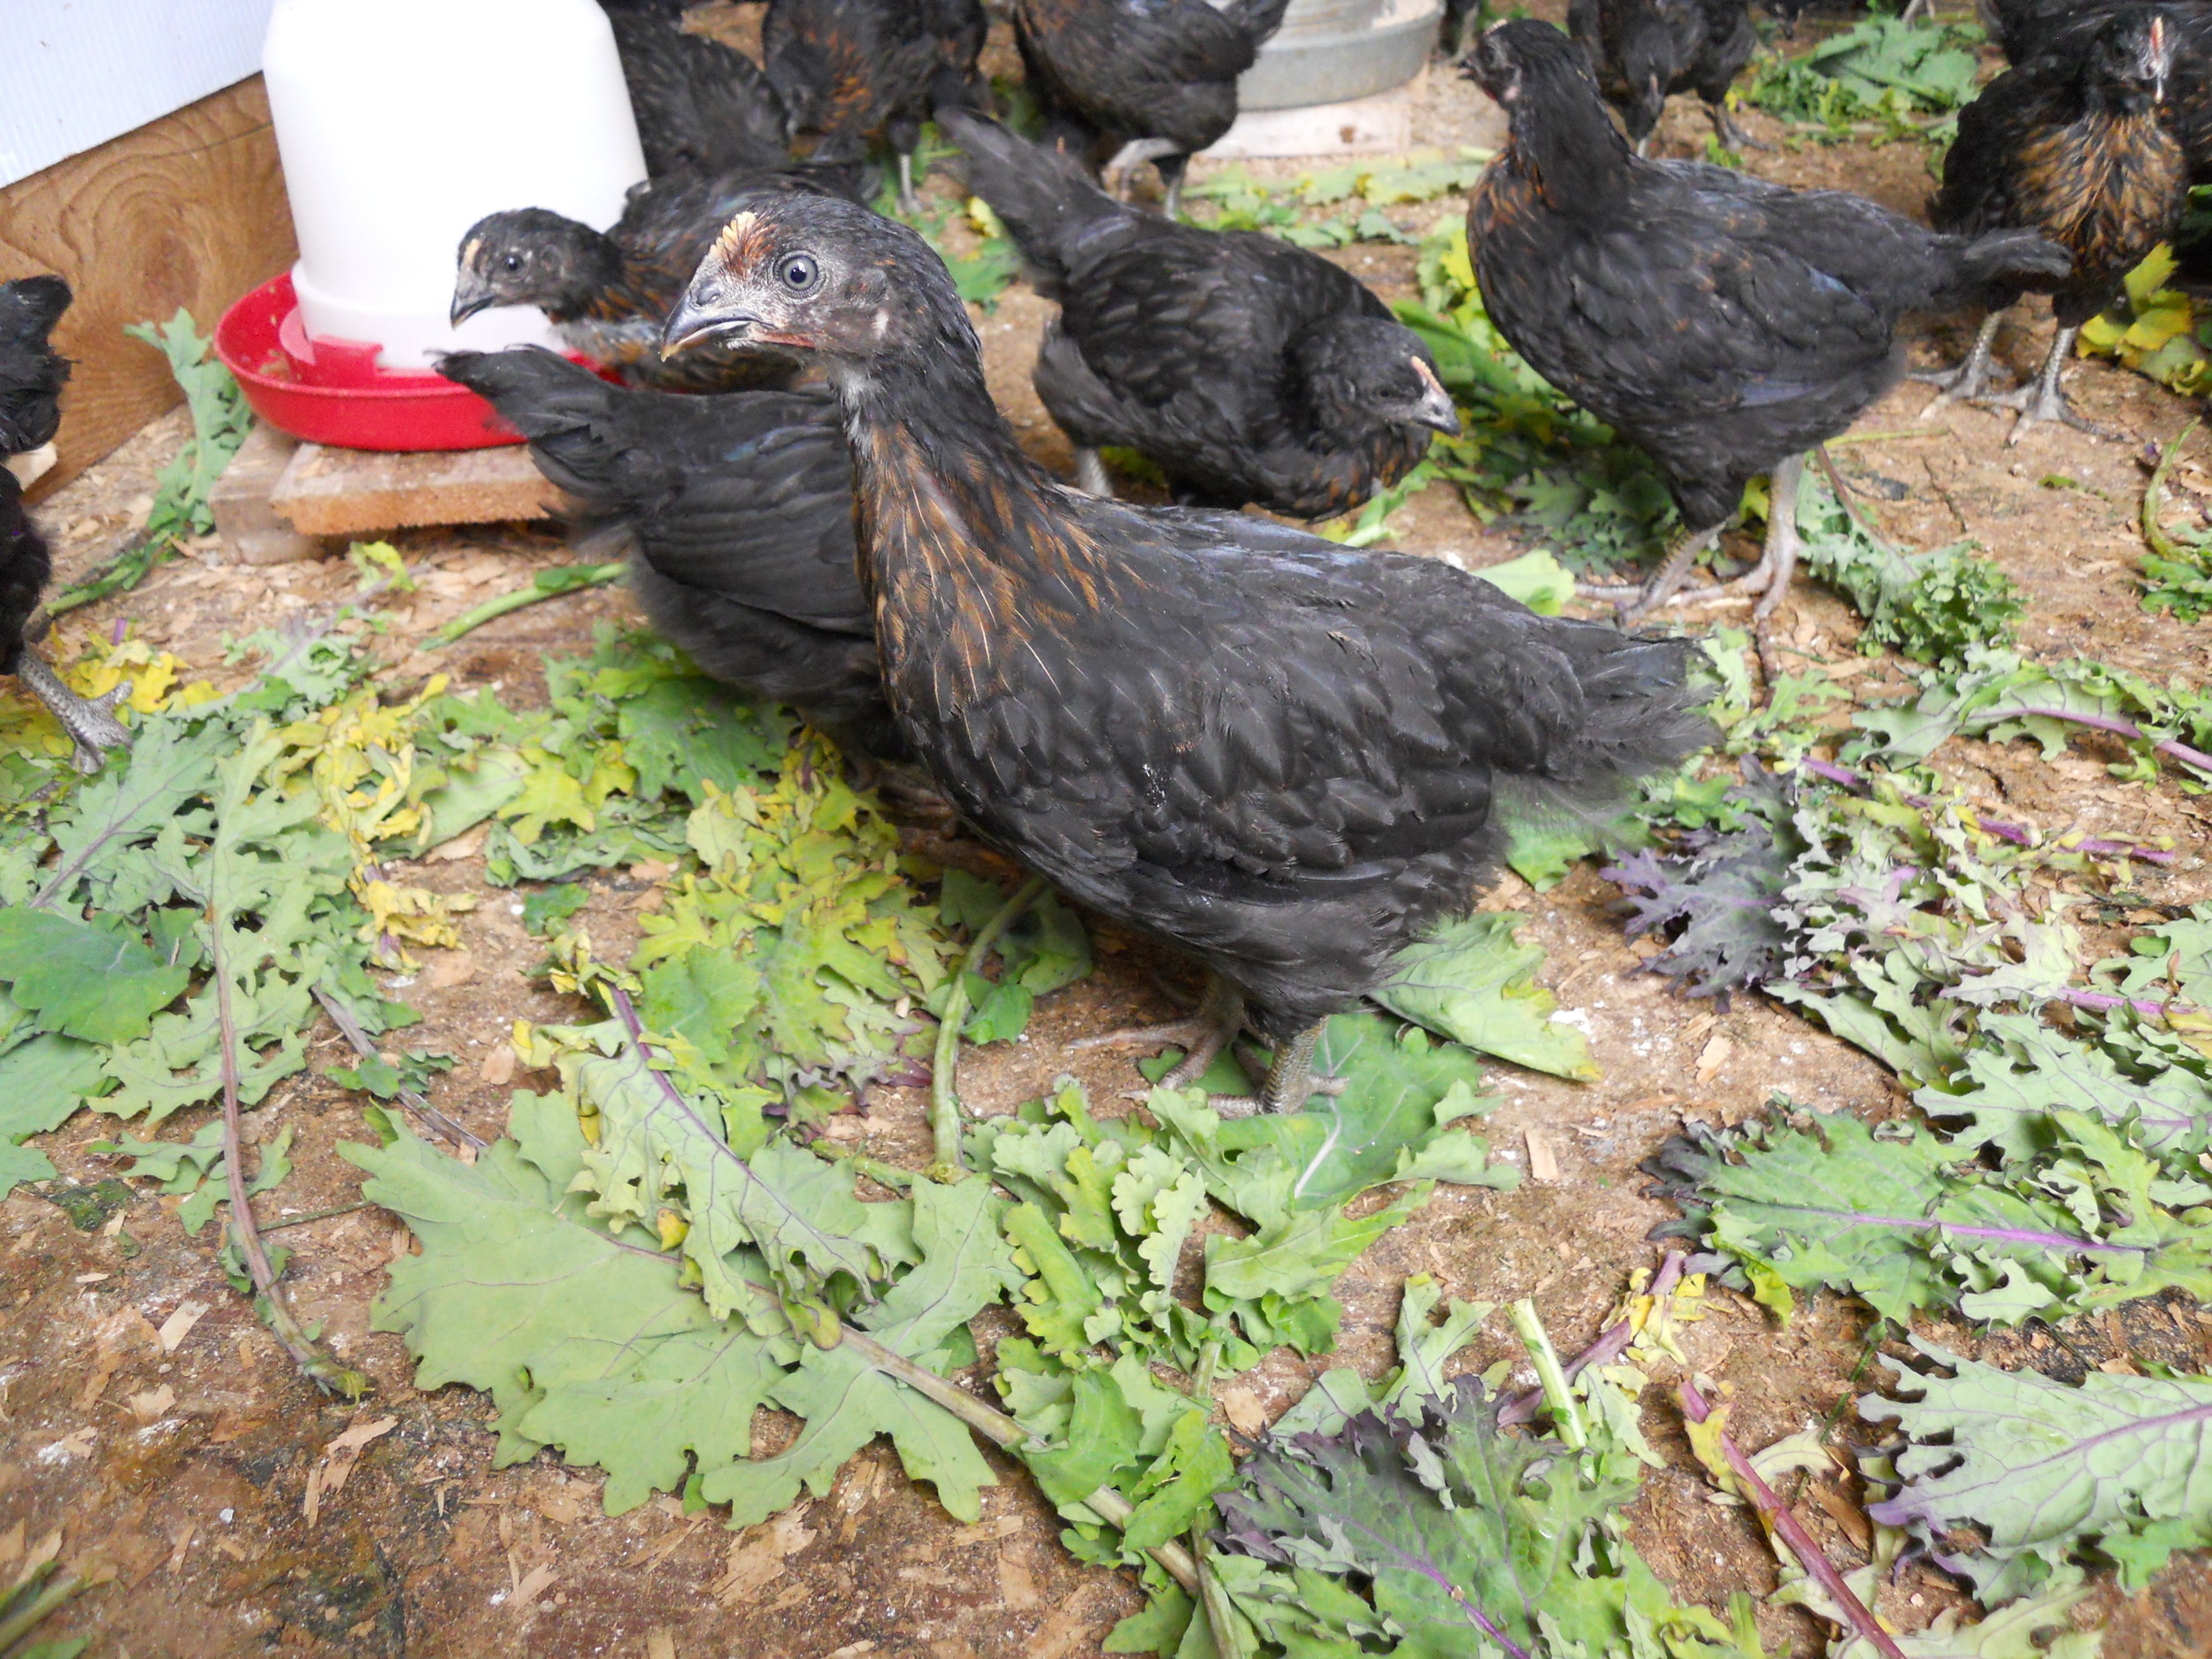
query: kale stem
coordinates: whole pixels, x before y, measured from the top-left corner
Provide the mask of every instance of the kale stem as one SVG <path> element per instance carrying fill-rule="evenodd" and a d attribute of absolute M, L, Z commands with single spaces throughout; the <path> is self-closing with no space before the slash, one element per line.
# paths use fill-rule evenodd
<path fill-rule="evenodd" d="M 1532 1299 L 1524 1298 L 1511 1304 L 1509 1313 L 1515 1327 L 1533 1361 L 1546 1401 L 1563 1440 L 1571 1448 L 1582 1449 L 1588 1444 L 1586 1432 L 1560 1359 L 1535 1310 Z"/>
<path fill-rule="evenodd" d="M 956 1067 L 960 1035 L 969 1009 L 965 979 L 971 969 L 979 967 L 1003 931 L 1048 890 L 1043 878 L 1033 878 L 980 926 L 953 972 L 937 1036 L 933 1064 L 931 1122 L 937 1165 L 950 1172 L 964 1170 L 961 1144 L 962 1114 L 956 1089 Z"/>

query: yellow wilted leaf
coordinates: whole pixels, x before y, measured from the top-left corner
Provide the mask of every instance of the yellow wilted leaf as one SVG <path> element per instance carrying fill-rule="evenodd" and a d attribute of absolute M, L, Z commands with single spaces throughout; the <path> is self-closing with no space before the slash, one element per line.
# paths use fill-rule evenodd
<path fill-rule="evenodd" d="M 1723 1491 L 1740 1497 L 1733 1471 L 1730 1467 L 1721 1446 L 1731 1408 L 1725 1403 L 1715 1403 L 1701 1424 L 1685 1417 L 1683 1425 L 1694 1455 Z"/>
<path fill-rule="evenodd" d="M 2161 242 L 2123 280 L 2131 308 L 2139 313 L 2165 285 L 2177 267 L 2177 260 L 2170 245 Z"/>
<path fill-rule="evenodd" d="M 2168 289 L 2154 296 L 2139 312 L 2124 335 L 2125 345 L 2137 353 L 2154 351 L 2189 330 L 2193 320 L 2191 302 L 2186 296 Z"/>

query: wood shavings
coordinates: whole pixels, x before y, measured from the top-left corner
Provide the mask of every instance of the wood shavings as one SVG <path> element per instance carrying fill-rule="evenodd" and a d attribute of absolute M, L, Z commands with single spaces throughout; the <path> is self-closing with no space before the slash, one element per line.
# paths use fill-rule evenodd
<path fill-rule="evenodd" d="M 1532 1128 L 1524 1132 L 1531 1179 L 1540 1184 L 1553 1184 L 1558 1181 L 1560 1173 L 1555 1153 L 1549 1141 L 1538 1130 Z"/>
<path fill-rule="evenodd" d="M 388 1414 L 373 1420 L 358 1420 L 324 1447 L 322 1461 L 310 1473 L 303 1502 L 303 1515 L 311 1526 L 318 1524 L 322 1498 L 337 1494 L 347 1483 L 364 1448 L 399 1425 L 397 1417 Z"/>
<path fill-rule="evenodd" d="M 209 1304 L 188 1300 L 181 1302 L 157 1329 L 157 1337 L 164 1354 L 173 1354 L 209 1310 Z"/>

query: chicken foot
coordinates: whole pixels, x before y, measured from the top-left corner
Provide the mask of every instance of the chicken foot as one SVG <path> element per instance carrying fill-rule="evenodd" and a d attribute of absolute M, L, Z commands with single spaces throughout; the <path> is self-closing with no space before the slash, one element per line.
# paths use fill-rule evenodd
<path fill-rule="evenodd" d="M 1977 402 L 1987 395 L 1995 339 L 2003 313 L 1994 311 L 1985 319 L 1966 357 L 1953 370 L 1915 372 L 1910 379 L 1940 388 L 1939 394 L 1923 410 L 1917 419 L 1926 420 L 1942 408 L 1955 402 Z"/>
<path fill-rule="evenodd" d="M 120 685 L 98 698 L 86 699 L 71 689 L 38 652 L 27 643 L 22 648 L 15 669 L 16 678 L 53 714 L 75 745 L 72 762 L 78 772 L 89 775 L 100 770 L 105 750 L 127 745 L 130 733 L 111 713 L 115 703 L 128 692 L 127 685 Z"/>
<path fill-rule="evenodd" d="M 1266 1079 L 1256 1096 L 1210 1096 L 1209 1105 L 1222 1117 L 1242 1117 L 1262 1112 L 1278 1114 L 1301 1110 L 1317 1090 L 1311 1066 L 1325 1022 L 1317 1022 L 1278 1047 Z"/>
<path fill-rule="evenodd" d="M 1184 1059 L 1161 1080 L 1161 1087 L 1181 1088 L 1193 1086 L 1243 1030 L 1245 1010 L 1240 995 L 1217 975 L 1210 979 L 1204 995 L 1197 1009 L 1186 1019 L 1119 1030 L 1072 1041 L 1064 1046 L 1071 1052 L 1106 1048 L 1181 1044 L 1186 1051 Z"/>
<path fill-rule="evenodd" d="M 1717 525 L 1701 531 L 1685 530 L 1677 536 L 1657 572 L 1619 608 L 1617 620 L 1624 626 L 1642 619 L 1647 614 L 1667 603 L 1680 588 L 1698 556 L 1716 544 L 1722 527 Z M 1578 588 L 1578 591 L 1594 596 L 1609 597 L 1621 591 Z"/>
<path fill-rule="evenodd" d="M 1711 102 L 1708 106 L 1717 138 L 1723 147 L 1732 151 L 1750 150 L 1771 151 L 1773 145 L 1755 138 L 1734 120 L 1723 102 Z"/>
<path fill-rule="evenodd" d="M 2031 425 L 2055 422 L 2108 441 L 2126 442 L 2128 434 L 2090 419 L 2075 410 L 2062 384 L 2062 373 L 2078 332 L 2078 326 L 2059 327 L 2043 366 L 2032 381 L 2008 394 L 1980 397 L 1975 400 L 1981 407 L 2017 409 L 2019 415 L 2006 440 L 2008 446 L 2017 444 Z"/>

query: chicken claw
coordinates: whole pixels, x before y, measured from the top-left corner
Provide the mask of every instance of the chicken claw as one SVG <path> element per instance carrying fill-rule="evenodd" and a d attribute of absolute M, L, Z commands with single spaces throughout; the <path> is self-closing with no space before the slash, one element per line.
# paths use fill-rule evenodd
<path fill-rule="evenodd" d="M 1716 544 L 1721 526 L 1715 526 L 1701 532 L 1686 531 L 1678 536 L 1659 569 L 1636 596 L 1620 608 L 1617 618 L 1624 626 L 1637 622 L 1665 603 L 1679 589 L 1698 556 Z"/>
<path fill-rule="evenodd" d="M 2128 433 L 2091 420 L 2076 411 L 2062 385 L 2062 371 L 2078 330 L 2076 326 L 2059 329 L 2047 358 L 2034 380 L 2008 394 L 1977 398 L 1979 407 L 2016 409 L 2020 413 L 2006 440 L 2008 447 L 2017 443 L 2031 426 L 2038 424 L 2058 423 L 2101 439 L 2116 442 L 2128 442 Z"/>
<path fill-rule="evenodd" d="M 1259 1113 L 1279 1114 L 1301 1110 L 1317 1089 L 1311 1065 L 1325 1023 L 1316 1023 L 1279 1047 L 1258 1096 L 1209 1096 L 1209 1105 L 1222 1117 L 1244 1117 Z"/>
<path fill-rule="evenodd" d="M 101 770 L 105 750 L 127 745 L 130 734 L 111 712 L 117 703 L 129 692 L 128 683 L 118 686 L 98 698 L 86 699 L 72 690 L 36 651 L 26 643 L 15 668 L 16 678 L 45 705 L 71 737 L 74 747 L 73 764 L 79 772 L 89 775 Z"/>
<path fill-rule="evenodd" d="M 1917 419 L 1926 420 L 1946 405 L 1959 402 L 1977 402 L 1987 395 L 1993 344 L 2002 314 L 1993 313 L 1985 319 L 1967 357 L 1955 368 L 1943 371 L 1917 371 L 1909 377 L 1914 380 L 1939 387 L 1939 394 L 1924 407 Z"/>

